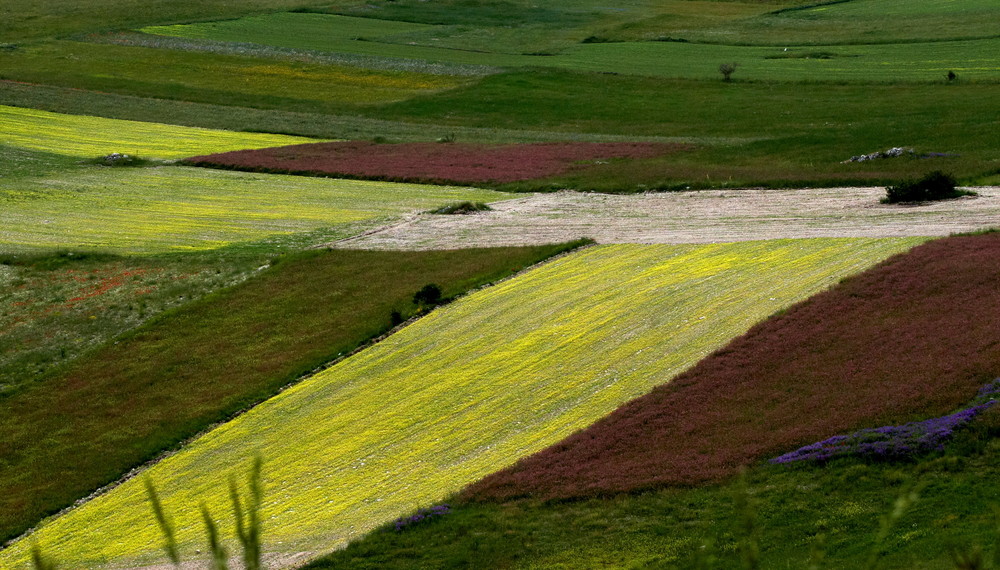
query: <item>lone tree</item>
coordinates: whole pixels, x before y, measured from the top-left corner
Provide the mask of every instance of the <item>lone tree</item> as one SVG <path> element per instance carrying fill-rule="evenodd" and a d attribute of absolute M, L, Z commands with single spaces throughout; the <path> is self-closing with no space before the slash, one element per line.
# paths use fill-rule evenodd
<path fill-rule="evenodd" d="M 719 66 L 719 71 L 723 76 L 725 82 L 731 81 L 731 76 L 735 71 L 738 66 L 738 64 L 734 62 L 730 63 L 724 63 Z"/>

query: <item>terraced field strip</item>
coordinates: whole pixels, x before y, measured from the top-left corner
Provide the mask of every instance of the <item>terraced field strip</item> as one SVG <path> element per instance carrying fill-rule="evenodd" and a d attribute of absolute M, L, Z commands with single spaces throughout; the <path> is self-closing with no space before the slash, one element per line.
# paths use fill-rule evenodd
<path fill-rule="evenodd" d="M 762 47 L 701 44 L 678 42 L 629 42 L 580 45 L 536 64 L 580 71 L 592 71 L 691 79 L 721 79 L 719 63 L 735 62 L 739 65 L 732 79 L 792 81 L 913 82 L 944 82 L 948 71 L 953 71 L 961 78 L 991 80 L 1000 77 L 1000 63 L 995 56 L 1000 46 L 1000 39 L 990 38 L 977 40 L 865 45 Z"/>
<path fill-rule="evenodd" d="M 309 138 L 271 134 L 238 132 L 78 115 L 71 115 L 0 105 L 0 144 L 63 155 L 92 158 L 116 152 L 129 154 L 151 159 L 175 159 L 200 154 L 315 142 Z"/>
<path fill-rule="evenodd" d="M 860 45 L 815 45 L 816 41 L 787 43 L 780 46 L 753 46 L 697 43 L 650 41 L 640 42 L 572 43 L 559 52 L 536 55 L 486 53 L 436 47 L 439 42 L 426 41 L 421 45 L 412 45 L 408 42 L 392 43 L 360 37 L 372 26 L 371 21 L 362 24 L 360 34 L 352 30 L 356 18 L 313 14 L 274 14 L 240 20 L 147 28 L 143 31 L 167 36 L 256 43 L 283 47 L 338 52 L 377 57 L 410 58 L 441 62 L 516 67 L 531 66 L 676 78 L 719 79 L 718 66 L 724 62 L 740 63 L 735 79 L 884 82 L 896 81 L 941 82 L 950 69 L 963 78 L 988 79 L 1000 77 L 1000 65 L 994 56 L 1000 43 L 995 34 L 982 38 L 922 43 L 909 42 Z M 398 26 L 399 22 L 384 22 L 389 26 Z"/>
<path fill-rule="evenodd" d="M 651 246 L 632 245 L 600 246 L 565 257 L 436 311 L 377 345 L 305 381 L 204 436 L 149 470 L 174 521 L 186 557 L 204 546 L 198 504 L 202 500 L 216 513 L 227 512 L 226 477 L 243 473 L 254 453 L 265 459 L 264 540 L 268 551 L 311 551 L 331 549 L 419 506 L 437 501 L 465 485 L 561 439 L 674 376 L 765 317 L 922 240 L 913 238 L 784 240 L 711 245 Z M 64 515 L 44 523 L 32 536 L 0 552 L 0 563 L 16 569 L 28 565 L 29 541 L 36 541 L 70 567 L 157 560 L 161 541 L 140 480 L 132 480 Z"/>
<path fill-rule="evenodd" d="M 232 52 L 217 53 L 172 49 L 151 49 L 142 45 L 123 45 L 63 40 L 29 44 L 15 50 L 0 50 L 0 62 L 6 79 L 138 96 L 290 111 L 341 112 L 363 106 L 404 100 L 414 96 L 452 88 L 467 82 L 468 78 L 397 70 L 363 69 L 356 67 L 265 56 L 261 54 Z"/>
<path fill-rule="evenodd" d="M 398 214 L 437 207 L 456 201 L 497 201 L 510 195 L 497 192 L 467 188 L 252 174 L 170 166 L 154 168 L 94 168 L 70 176 L 60 175 L 50 178 L 19 178 L 0 190 L 0 252 L 49 247 L 99 249 L 131 253 L 203 249 L 339 225 L 364 223 Z"/>
<path fill-rule="evenodd" d="M 985 37 L 997 37 L 995 22 L 1000 15 L 1000 6 L 991 0 L 966 0 L 959 2 L 948 0 L 852 0 L 781 10 L 755 18 L 729 22 L 710 30 L 694 30 L 682 35 L 675 35 L 694 41 L 713 41 L 721 43 L 756 44 L 817 44 L 832 43 L 869 44 L 902 41 L 914 42 Z"/>

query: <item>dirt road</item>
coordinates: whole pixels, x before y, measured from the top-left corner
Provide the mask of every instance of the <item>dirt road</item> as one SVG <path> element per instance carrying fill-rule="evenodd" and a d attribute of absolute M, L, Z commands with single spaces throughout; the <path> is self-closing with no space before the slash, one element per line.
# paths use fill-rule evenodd
<path fill-rule="evenodd" d="M 401 222 L 328 245 L 340 248 L 377 249 L 433 249 L 547 243 L 590 237 L 601 243 L 707 243 L 782 238 L 817 237 L 940 236 L 1000 226 L 1000 187 L 974 188 L 980 195 L 921 205 L 883 205 L 878 202 L 884 195 L 884 188 L 847 188 L 776 190 L 745 189 L 618 195 L 565 192 L 532 195 L 493 204 L 493 211 L 467 215 L 412 215 Z"/>

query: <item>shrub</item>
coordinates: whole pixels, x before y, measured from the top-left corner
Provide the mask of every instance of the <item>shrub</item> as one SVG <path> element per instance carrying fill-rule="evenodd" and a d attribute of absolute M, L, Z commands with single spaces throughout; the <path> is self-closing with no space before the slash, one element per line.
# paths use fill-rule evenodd
<path fill-rule="evenodd" d="M 441 289 L 438 285 L 431 283 L 433 284 L 427 284 L 414 294 L 413 302 L 418 305 L 435 305 L 441 302 L 442 298 L 442 293 Z"/>
<path fill-rule="evenodd" d="M 430 211 L 431 214 L 441 214 L 445 215 L 460 214 L 458 215 L 470 214 L 481 211 L 488 211 L 493 210 L 487 203 L 466 201 L 464 202 L 450 204 Z"/>
<path fill-rule="evenodd" d="M 949 175 L 939 171 L 933 171 L 917 181 L 908 181 L 886 188 L 886 197 L 880 201 L 884 203 L 921 202 L 954 198 L 966 195 L 976 195 L 975 192 L 957 189 L 955 179 Z"/>

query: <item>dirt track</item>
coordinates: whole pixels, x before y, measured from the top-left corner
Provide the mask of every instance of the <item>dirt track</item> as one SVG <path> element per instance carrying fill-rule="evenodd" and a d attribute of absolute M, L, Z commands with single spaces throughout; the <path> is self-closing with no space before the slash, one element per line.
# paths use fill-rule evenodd
<path fill-rule="evenodd" d="M 376 249 L 444 249 L 479 246 L 518 245 L 558 242 L 587 236 L 601 243 L 707 243 L 781 238 L 818 237 L 940 236 L 1000 226 L 1000 187 L 975 188 L 980 195 L 922 205 L 879 205 L 884 188 L 850 188 L 775 190 L 744 189 L 662 193 L 623 196 L 566 192 L 533 195 L 493 204 L 493 211 L 469 215 L 414 214 L 401 222 L 328 245 L 341 248 Z"/>

